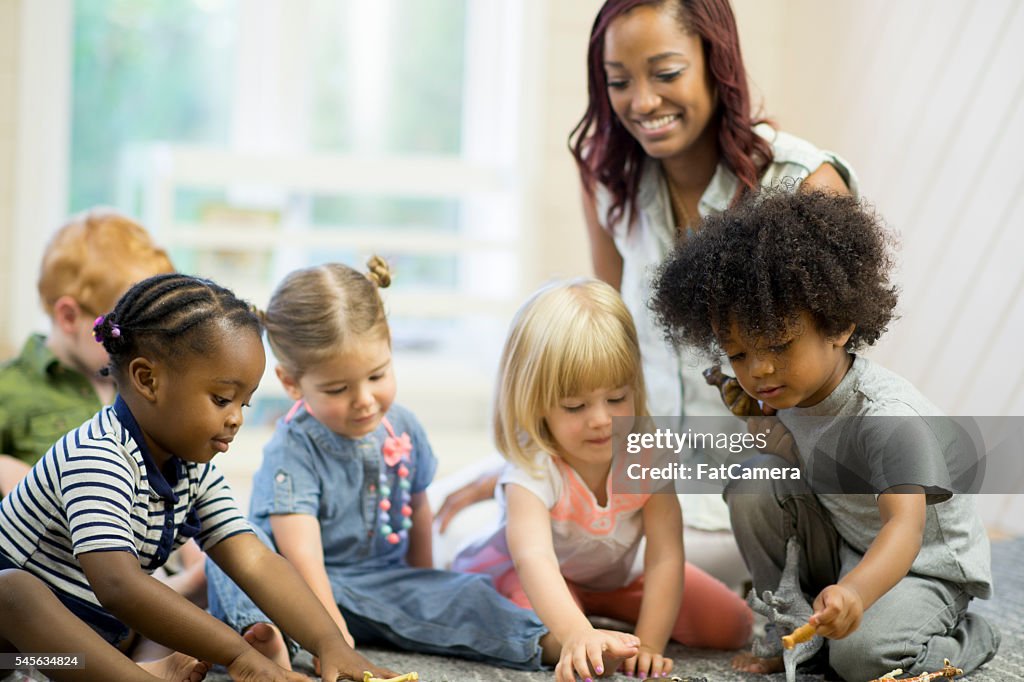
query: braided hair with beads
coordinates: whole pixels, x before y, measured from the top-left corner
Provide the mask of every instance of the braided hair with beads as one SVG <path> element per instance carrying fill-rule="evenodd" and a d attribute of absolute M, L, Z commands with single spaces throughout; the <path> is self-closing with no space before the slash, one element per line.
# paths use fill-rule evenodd
<path fill-rule="evenodd" d="M 251 306 L 235 296 L 233 292 L 209 280 L 177 273 L 155 275 L 136 284 L 118 301 L 113 311 L 96 319 L 93 329 L 94 338 L 102 344 L 110 357 L 110 364 L 105 373 L 119 375 L 135 357 L 150 356 L 166 361 L 176 360 L 186 353 L 202 354 L 211 351 L 217 324 L 236 330 L 249 329 L 260 335 L 262 327 L 258 316 Z"/>

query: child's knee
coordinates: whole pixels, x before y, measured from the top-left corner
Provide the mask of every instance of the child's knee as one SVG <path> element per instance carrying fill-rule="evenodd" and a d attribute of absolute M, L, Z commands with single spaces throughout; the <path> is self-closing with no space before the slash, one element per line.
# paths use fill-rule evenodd
<path fill-rule="evenodd" d="M 28 572 L 20 569 L 9 569 L 0 571 L 0 613 L 3 619 L 12 622 L 17 622 L 17 617 L 26 617 L 32 609 L 38 611 L 39 606 L 49 599 L 54 599 L 53 595 L 43 582 Z"/>
<path fill-rule="evenodd" d="M 765 518 L 766 513 L 770 512 L 768 505 L 778 507 L 773 496 L 763 494 L 764 490 L 744 490 L 744 482 L 732 482 L 727 486 L 724 496 L 729 510 L 731 525 L 735 528 L 738 522 L 752 521 Z"/>
<path fill-rule="evenodd" d="M 875 679 L 895 669 L 908 667 L 906 642 L 894 642 L 884 633 L 868 632 L 866 628 L 861 628 L 845 638 L 829 641 L 829 663 L 833 670 L 843 678 L 848 680 Z M 912 652 L 908 659 L 912 660 L 916 657 Z"/>

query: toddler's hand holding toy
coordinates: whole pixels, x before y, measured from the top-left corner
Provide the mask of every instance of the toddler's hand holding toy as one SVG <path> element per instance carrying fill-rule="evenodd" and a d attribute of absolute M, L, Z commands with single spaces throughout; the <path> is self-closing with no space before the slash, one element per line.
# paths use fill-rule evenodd
<path fill-rule="evenodd" d="M 816 634 L 833 639 L 841 639 L 856 631 L 862 619 L 864 607 L 862 597 L 854 590 L 839 584 L 827 586 L 818 596 L 813 603 L 814 613 L 808 622 L 816 627 Z"/>

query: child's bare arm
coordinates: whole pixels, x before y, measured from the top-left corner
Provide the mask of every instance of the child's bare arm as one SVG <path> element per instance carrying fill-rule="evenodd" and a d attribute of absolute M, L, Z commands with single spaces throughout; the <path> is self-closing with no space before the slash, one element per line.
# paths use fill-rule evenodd
<path fill-rule="evenodd" d="M 409 546 L 406 557 L 410 566 L 420 568 L 433 568 L 432 531 L 433 516 L 425 491 L 412 495 L 410 502 L 413 512 L 411 517 L 412 525 L 409 531 Z"/>
<path fill-rule="evenodd" d="M 627 675 L 635 671 L 645 677 L 671 672 L 672 660 L 661 658 L 677 618 L 682 598 L 685 558 L 682 537 L 682 521 L 678 497 L 672 493 L 653 494 L 643 508 L 644 531 L 647 540 L 644 558 L 644 591 L 635 633 L 641 639 L 641 650 L 637 657 L 626 662 Z"/>
<path fill-rule="evenodd" d="M 564 642 L 572 632 L 590 628 L 590 623 L 576 604 L 561 574 L 557 558 L 554 552 L 549 511 L 534 494 L 516 484 L 508 484 L 505 489 L 508 509 L 507 538 L 510 553 L 524 590 L 539 617 L 560 642 Z"/>
<path fill-rule="evenodd" d="M 635 638 L 594 629 L 575 602 L 561 573 L 553 545 L 550 514 L 541 501 L 532 493 L 519 485 L 507 484 L 506 491 L 508 522 L 506 533 L 509 550 L 522 585 L 538 616 L 562 647 L 561 656 L 555 671 L 558 682 L 576 680 L 575 675 L 584 678 L 593 677 L 593 671 L 603 672 L 605 654 L 613 659 L 627 658 L 636 654 Z"/>
<path fill-rule="evenodd" d="M 283 514 L 270 516 L 271 527 L 279 553 L 291 563 L 341 631 L 349 646 L 355 647 L 355 642 L 338 607 L 325 569 L 320 526 L 317 518 L 308 514 Z"/>
<path fill-rule="evenodd" d="M 923 490 L 918 486 L 902 486 L 899 491 L 893 489 L 878 496 L 878 505 L 883 527 L 859 563 L 836 585 L 827 587 L 816 599 L 814 605 L 815 612 L 809 622 L 817 627 L 817 634 L 833 638 L 845 637 L 857 629 L 863 612 L 907 575 L 921 547 L 926 517 L 926 503 Z"/>
<path fill-rule="evenodd" d="M 159 643 L 202 660 L 227 666 L 238 657 L 252 650 L 239 634 L 167 586 L 143 571 L 134 555 L 125 551 L 102 551 L 82 554 L 78 557 L 89 583 L 101 604 L 126 625 Z"/>
<path fill-rule="evenodd" d="M 227 538 L 206 552 L 242 590 L 283 630 L 309 651 L 319 656 L 323 679 L 334 679 L 339 674 L 347 675 L 353 679 L 360 679 L 364 669 L 387 677 L 391 672 L 374 666 L 346 643 L 340 630 L 298 573 L 288 560 L 268 548 L 253 534 L 243 533 Z"/>

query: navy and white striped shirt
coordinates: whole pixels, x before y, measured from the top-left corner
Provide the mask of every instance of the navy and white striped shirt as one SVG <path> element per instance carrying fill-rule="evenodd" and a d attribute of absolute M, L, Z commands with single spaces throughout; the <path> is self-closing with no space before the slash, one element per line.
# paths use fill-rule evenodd
<path fill-rule="evenodd" d="M 9 496 L 0 501 L 0 552 L 21 568 L 30 571 L 60 593 L 70 595 L 102 609 L 75 557 L 93 551 L 126 551 L 134 554 L 148 574 L 163 564 L 171 552 L 193 536 L 204 550 L 235 534 L 251 531 L 227 484 L 212 463 L 200 464 L 173 458 L 171 476 L 165 477 L 148 453 L 140 429 L 126 404 L 119 397 L 113 406 L 100 410 L 91 420 L 67 434 L 53 446 Z"/>

